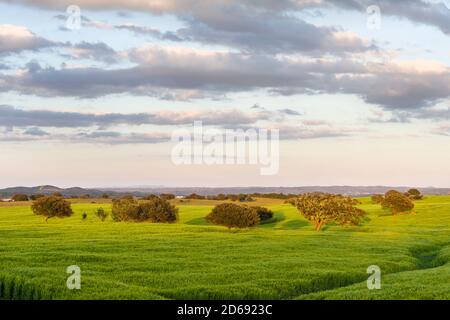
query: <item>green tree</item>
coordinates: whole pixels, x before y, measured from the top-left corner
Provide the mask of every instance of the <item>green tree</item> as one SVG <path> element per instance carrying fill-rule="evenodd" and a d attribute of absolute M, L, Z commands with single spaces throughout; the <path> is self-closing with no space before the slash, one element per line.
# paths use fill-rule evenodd
<path fill-rule="evenodd" d="M 96 215 L 102 222 L 105 221 L 108 216 L 108 213 L 101 207 L 97 209 L 95 213 Z"/>
<path fill-rule="evenodd" d="M 238 205 L 231 203 L 224 203 L 216 206 L 206 218 L 206 220 L 214 224 L 228 227 L 230 229 L 234 227 L 237 228 L 243 228 L 252 227 L 258 224 L 260 220 L 256 210 L 247 206 L 242 205 Z"/>
<path fill-rule="evenodd" d="M 407 191 L 405 195 L 409 197 L 410 199 L 417 200 L 422 200 L 423 198 L 423 196 L 419 190 L 415 188 L 412 188 Z"/>
<path fill-rule="evenodd" d="M 383 195 L 378 194 L 371 196 L 371 200 L 373 204 L 381 204 L 384 199 Z"/>
<path fill-rule="evenodd" d="M 297 198 L 292 200 L 291 202 L 305 218 L 309 220 L 315 227 L 316 231 L 320 231 L 323 226 L 332 222 L 335 222 L 341 225 L 358 225 L 365 214 L 365 212 L 355 206 L 360 202 L 348 196 L 312 193 L 302 195 Z"/>
<path fill-rule="evenodd" d="M 50 218 L 54 217 L 58 217 L 62 218 L 71 216 L 73 213 L 70 203 L 61 197 L 51 196 L 45 196 L 36 200 L 31 206 L 32 210 L 36 215 L 40 215 L 45 216 L 46 221 Z"/>
<path fill-rule="evenodd" d="M 166 200 L 157 197 L 143 203 L 139 203 L 137 200 L 129 198 L 115 199 L 112 206 L 112 217 L 114 221 L 131 221 L 140 222 L 144 221 L 159 222 L 165 222 L 170 223 L 178 221 L 178 209 Z"/>
<path fill-rule="evenodd" d="M 162 198 L 153 198 L 147 202 L 139 204 L 138 209 L 138 219 L 142 221 L 146 221 L 148 220 L 155 223 L 175 223 L 178 219 L 178 209 L 168 201 Z"/>
<path fill-rule="evenodd" d="M 255 210 L 258 215 L 260 219 L 260 221 L 265 221 L 270 219 L 273 218 L 273 212 L 270 210 L 264 207 L 258 206 L 252 206 L 251 208 Z"/>
<path fill-rule="evenodd" d="M 395 190 L 391 190 L 387 192 L 386 193 L 383 201 L 381 204 L 384 209 L 389 209 L 394 214 L 396 214 L 404 212 L 411 212 L 414 207 L 414 204 L 412 200 L 407 196 L 406 196 L 402 193 Z"/>
<path fill-rule="evenodd" d="M 15 194 L 14 196 L 13 194 L 12 200 L 16 202 L 19 201 L 28 201 L 29 199 L 27 195 L 25 194 Z"/>

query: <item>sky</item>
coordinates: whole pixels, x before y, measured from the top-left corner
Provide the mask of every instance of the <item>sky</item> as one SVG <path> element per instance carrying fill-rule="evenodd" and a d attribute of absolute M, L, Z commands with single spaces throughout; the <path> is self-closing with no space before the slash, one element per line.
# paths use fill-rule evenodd
<path fill-rule="evenodd" d="M 311 0 L 146 0 L 59 0 L 0 0 L 0 187 L 44 185 L 95 187 L 132 186 L 259 186 L 370 185 L 450 187 L 450 1 L 432 0 L 349 0 L 333 1 Z M 261 164 L 178 164 L 173 161 L 174 133 L 180 130 L 192 130 L 195 121 L 201 121 L 205 130 L 270 130 L 279 132 L 278 170 L 272 175 L 261 174 Z"/>

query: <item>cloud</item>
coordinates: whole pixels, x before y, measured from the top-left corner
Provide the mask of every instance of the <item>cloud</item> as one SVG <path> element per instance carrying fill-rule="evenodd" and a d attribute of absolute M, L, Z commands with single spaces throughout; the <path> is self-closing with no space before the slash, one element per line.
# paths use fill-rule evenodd
<path fill-rule="evenodd" d="M 53 42 L 37 36 L 25 27 L 13 25 L 5 24 L 0 24 L 0 55 L 6 55 L 14 53 L 19 53 L 26 50 L 35 51 L 45 48 L 57 45 L 57 44 Z"/>
<path fill-rule="evenodd" d="M 245 113 L 236 109 L 224 110 L 190 111 L 175 112 L 169 111 L 163 111 L 152 113 L 136 113 L 132 114 L 114 113 L 99 114 L 72 112 L 64 112 L 45 110 L 24 110 L 5 105 L 0 105 L 0 126 L 19 127 L 44 127 L 66 128 L 89 127 L 96 126 L 104 128 L 116 125 L 178 125 L 191 124 L 195 121 L 201 121 L 206 125 L 226 126 L 230 124 L 239 125 L 253 124 L 261 120 L 268 120 L 271 114 L 264 112 L 251 112 Z M 37 132 L 34 128 L 30 132 Z"/>
<path fill-rule="evenodd" d="M 112 26 L 118 30 L 126 30 L 131 32 L 137 35 L 141 35 L 148 36 L 161 40 L 167 40 L 171 41 L 180 42 L 186 40 L 181 37 L 175 32 L 163 32 L 158 29 L 153 28 L 149 27 L 141 26 L 135 24 L 127 23 L 128 24 L 123 24 Z"/>
<path fill-rule="evenodd" d="M 345 9 L 356 10 L 360 12 L 365 12 L 367 7 L 374 4 L 378 5 L 380 7 L 382 15 L 394 16 L 400 18 L 405 18 L 413 22 L 434 26 L 441 30 L 445 34 L 450 35 L 450 7 L 445 4 L 446 0 L 441 1 L 407 0 L 379 0 L 375 2 L 371 0 L 341 0 L 328 3 Z M 318 2 L 318 4 L 323 4 L 326 2 Z"/>
<path fill-rule="evenodd" d="M 175 47 L 163 47 L 155 45 L 150 45 L 128 51 L 128 58 L 137 65 L 129 68 L 114 69 L 86 68 L 57 69 L 50 67 L 43 68 L 35 63 L 28 65 L 27 69 L 12 75 L 0 75 L 0 91 L 15 91 L 25 94 L 54 97 L 59 96 L 73 96 L 83 98 L 91 98 L 120 93 L 153 96 L 165 99 L 192 99 L 215 95 L 223 97 L 227 93 L 260 90 L 264 90 L 281 95 L 326 93 L 331 94 L 339 93 L 356 95 L 368 103 L 391 109 L 416 109 L 428 107 L 450 97 L 450 69 L 444 65 L 428 64 L 422 61 L 415 66 L 416 61 L 402 62 L 388 61 L 383 64 L 359 61 L 345 58 L 333 59 L 316 58 L 306 59 L 288 56 L 282 57 L 259 54 L 245 54 Z"/>
<path fill-rule="evenodd" d="M 437 27 L 445 34 L 450 34 L 450 10 L 443 1 L 405 0 L 379 0 L 375 2 L 371 0 L 344 0 L 334 1 L 312 0 L 280 0 L 276 1 L 266 0 L 255 1 L 251 0 L 232 0 L 228 1 L 218 0 L 199 1 L 195 0 L 167 0 L 163 1 L 117 0 L 106 1 L 102 0 L 80 0 L 76 2 L 81 8 L 93 10 L 118 10 L 145 11 L 156 14 L 173 14 L 182 18 L 188 16 L 216 30 L 224 30 L 223 25 L 230 29 L 234 28 L 244 31 L 252 27 L 253 19 L 249 19 L 252 13 L 265 13 L 269 12 L 275 16 L 293 12 L 298 12 L 306 8 L 337 7 L 347 10 L 353 10 L 365 15 L 367 7 L 374 4 L 378 5 L 381 9 L 382 14 L 407 19 L 413 22 L 425 24 Z M 50 1 L 46 0 L 1 0 L 1 2 L 14 3 L 49 9 L 65 10 L 69 5 L 73 4 L 71 0 Z"/>
<path fill-rule="evenodd" d="M 174 41 L 187 41 L 223 45 L 249 52 L 268 52 L 272 53 L 283 52 L 302 52 L 310 54 L 321 54 L 325 53 L 340 54 L 347 52 L 358 52 L 376 49 L 368 41 L 350 32 L 345 32 L 339 28 L 333 27 L 317 26 L 288 13 L 288 10 L 295 10 L 301 7 L 293 1 L 279 1 L 278 5 L 270 1 L 231 1 L 211 0 L 207 2 L 171 0 L 164 3 L 157 1 L 141 2 L 109 1 L 80 1 L 76 4 L 83 8 L 98 10 L 104 9 L 119 8 L 134 10 L 142 10 L 157 14 L 165 13 L 174 14 L 187 26 L 176 31 L 163 32 L 154 28 L 132 24 L 113 25 L 103 22 L 84 18 L 83 26 L 93 27 L 103 29 L 123 29 L 128 30 L 136 34 L 150 36 L 156 39 Z M 60 9 L 70 3 L 65 1 L 53 4 L 48 1 L 16 1 L 22 3 L 43 7 Z M 63 21 L 67 20 L 66 16 L 61 14 L 54 17 Z"/>
<path fill-rule="evenodd" d="M 49 133 L 37 127 L 33 127 L 26 129 L 24 132 L 25 135 L 38 136 L 45 136 L 49 134 Z"/>
<path fill-rule="evenodd" d="M 109 64 L 113 64 L 118 62 L 119 57 L 116 51 L 106 44 L 102 42 L 91 43 L 83 41 L 83 42 L 73 45 L 67 48 L 69 52 L 69 56 L 76 59 L 89 59 L 98 61 L 102 61 Z"/>
<path fill-rule="evenodd" d="M 285 109 L 280 109 L 278 110 L 279 112 L 287 115 L 298 116 L 302 115 L 303 114 L 299 112 L 288 108 L 283 108 Z"/>

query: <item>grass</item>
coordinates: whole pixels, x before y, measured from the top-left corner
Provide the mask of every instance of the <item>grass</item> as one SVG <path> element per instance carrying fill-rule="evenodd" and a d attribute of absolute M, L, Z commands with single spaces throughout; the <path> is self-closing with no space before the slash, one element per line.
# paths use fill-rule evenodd
<path fill-rule="evenodd" d="M 180 210 L 180 220 L 177 224 L 123 223 L 112 222 L 109 218 L 103 223 L 93 213 L 100 206 L 110 211 L 110 204 L 105 201 L 90 200 L 72 204 L 75 214 L 69 218 L 44 220 L 32 213 L 27 203 L 16 205 L 0 204 L 0 297 L 4 299 L 329 299 L 449 299 L 450 261 L 450 196 L 428 196 L 425 200 L 416 202 L 415 214 L 394 216 L 388 215 L 368 199 L 363 199 L 361 207 L 369 213 L 363 225 L 355 227 L 326 226 L 322 232 L 315 232 L 312 226 L 297 213 L 296 209 L 279 200 L 261 199 L 250 205 L 264 205 L 275 211 L 275 217 L 269 222 L 252 229 L 229 231 L 225 228 L 207 224 L 204 218 L 217 202 L 204 200 L 174 201 Z M 78 264 L 82 273 L 82 289 L 71 291 L 66 288 L 66 267 Z M 366 268 L 371 265 L 378 265 L 382 272 L 382 290 L 368 290 L 366 284 L 367 277 Z M 81 219 L 82 212 L 89 214 L 86 220 Z"/>

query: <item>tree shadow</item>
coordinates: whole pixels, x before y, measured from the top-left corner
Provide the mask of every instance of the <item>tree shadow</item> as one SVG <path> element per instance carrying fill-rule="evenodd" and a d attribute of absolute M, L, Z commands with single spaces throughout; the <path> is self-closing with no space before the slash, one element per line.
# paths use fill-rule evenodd
<path fill-rule="evenodd" d="M 311 226 L 311 225 L 308 221 L 304 220 L 289 220 L 283 224 L 281 228 L 287 230 L 293 230 L 302 228 L 307 226 Z"/>
<path fill-rule="evenodd" d="M 209 224 L 205 219 L 204 217 L 199 217 L 201 218 L 196 218 L 188 221 L 184 223 L 187 225 L 207 225 Z"/>
<path fill-rule="evenodd" d="M 264 228 L 272 228 L 281 221 L 285 220 L 285 216 L 283 213 L 279 212 L 278 213 L 274 213 L 274 215 L 271 219 L 260 222 L 259 226 L 257 227 Z"/>

